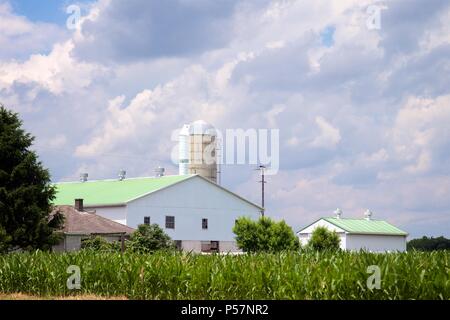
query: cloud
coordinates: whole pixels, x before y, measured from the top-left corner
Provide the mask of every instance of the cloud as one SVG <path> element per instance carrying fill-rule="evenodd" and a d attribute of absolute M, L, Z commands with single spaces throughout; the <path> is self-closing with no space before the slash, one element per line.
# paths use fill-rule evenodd
<path fill-rule="evenodd" d="M 319 116 L 315 118 L 316 123 L 320 130 L 320 135 L 318 136 L 311 142 L 311 146 L 316 147 L 331 148 L 335 148 L 340 141 L 341 137 L 339 130 L 333 126 L 323 118 Z"/>
<path fill-rule="evenodd" d="M 372 209 L 377 217 L 388 220 L 418 235 L 444 232 L 434 221 L 448 222 L 450 150 L 449 146 L 450 86 L 448 74 L 450 70 L 449 5 L 443 1 L 430 1 L 425 9 L 420 1 L 398 1 L 386 3 L 388 8 L 381 11 L 381 30 L 369 30 L 366 26 L 368 0 L 325 1 L 197 2 L 188 0 L 170 1 L 164 3 L 137 1 L 124 3 L 102 0 L 94 3 L 77 31 L 62 40 L 50 33 L 52 45 L 44 49 L 30 46 L 32 54 L 16 61 L 0 57 L 0 99 L 22 113 L 27 129 L 37 136 L 37 147 L 56 180 L 74 180 L 81 171 L 88 171 L 92 178 L 111 178 L 123 167 L 131 176 L 152 175 L 154 166 L 163 165 L 171 174 L 177 171 L 169 156 L 177 143 L 170 140 L 174 130 L 196 119 L 207 120 L 220 129 L 280 128 L 280 173 L 269 177 L 266 186 L 268 215 L 285 219 L 296 229 L 321 216 L 330 215 L 336 207 L 343 207 L 344 215 L 359 217 L 367 207 Z M 223 168 L 223 185 L 257 202 L 260 196 L 255 173 L 250 166 L 228 166 Z M 323 42 L 323 31 L 333 26 L 333 42 Z M 19 34 L 8 31 L 9 42 L 14 43 Z"/>
<path fill-rule="evenodd" d="M 228 43 L 232 29 L 231 17 L 238 2 L 233 0 L 201 1 L 180 0 L 158 1 L 140 1 L 132 0 L 127 2 L 115 1 L 102 1 L 96 21 L 85 20 L 82 25 L 82 39 L 77 42 L 76 55 L 82 58 L 91 60 L 128 61 L 141 60 L 150 57 L 163 57 L 191 55 L 202 52 L 207 49 L 220 48 Z"/>
<path fill-rule="evenodd" d="M 15 15 L 9 2 L 2 2 L 0 5 L 0 60 L 20 60 L 24 59 L 30 54 L 36 52 L 49 51 L 55 42 L 60 41 L 67 37 L 67 32 L 55 25 L 44 23 L 35 23 L 30 21 L 25 17 Z"/>
<path fill-rule="evenodd" d="M 23 63 L 15 62 L 0 63 L 0 68 L 2 71 L 0 74 L 0 89 L 7 89 L 16 83 L 25 84 L 33 84 L 52 93 L 57 95 L 66 92 L 73 93 L 82 89 L 86 89 L 92 82 L 93 78 L 106 70 L 100 66 L 76 61 L 72 57 L 73 44 L 70 40 L 60 44 L 56 43 L 49 55 L 40 55 L 42 54 L 31 55 L 29 59 Z"/>
<path fill-rule="evenodd" d="M 444 150 L 449 150 L 450 146 L 450 131 L 448 125 L 450 118 L 450 95 L 445 95 L 427 99 L 416 97 L 409 97 L 398 113 L 395 122 L 392 132 L 395 153 L 399 160 L 403 162 L 406 170 L 410 173 L 425 173 L 431 170 L 443 174 L 448 174 L 449 153 Z"/>

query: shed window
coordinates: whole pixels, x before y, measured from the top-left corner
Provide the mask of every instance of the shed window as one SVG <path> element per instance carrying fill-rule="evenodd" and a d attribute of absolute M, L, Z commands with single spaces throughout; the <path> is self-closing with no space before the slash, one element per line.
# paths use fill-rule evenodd
<path fill-rule="evenodd" d="M 208 219 L 204 218 L 202 220 L 202 229 L 208 229 Z"/>
<path fill-rule="evenodd" d="M 166 216 L 165 227 L 168 229 L 174 229 L 175 227 L 175 217 L 173 216 Z"/>
<path fill-rule="evenodd" d="M 146 225 L 150 225 L 150 217 L 149 216 L 145 216 L 144 219 L 144 224 Z"/>

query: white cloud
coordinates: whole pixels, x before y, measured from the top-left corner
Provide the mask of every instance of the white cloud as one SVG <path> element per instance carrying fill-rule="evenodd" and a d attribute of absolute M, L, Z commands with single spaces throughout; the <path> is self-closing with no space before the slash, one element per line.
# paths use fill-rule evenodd
<path fill-rule="evenodd" d="M 423 173 L 432 168 L 435 161 L 434 167 L 447 164 L 447 162 L 442 163 L 442 159 L 438 158 L 442 151 L 450 146 L 450 130 L 448 124 L 450 121 L 450 94 L 432 99 L 428 99 L 413 97 L 408 98 L 403 107 L 399 110 L 391 133 L 397 157 L 405 163 L 406 170 L 411 173 Z"/>
<path fill-rule="evenodd" d="M 60 41 L 67 36 L 67 31 L 52 24 L 42 23 L 35 23 L 30 21 L 25 17 L 15 15 L 10 4 L 6 2 L 0 4 L 0 60 L 21 60 L 25 58 L 31 53 L 38 51 L 45 51 L 51 48 L 55 41 Z"/>
<path fill-rule="evenodd" d="M 339 129 L 334 127 L 322 117 L 319 116 L 315 118 L 315 121 L 320 130 L 320 134 L 311 142 L 311 146 L 315 147 L 330 148 L 335 148 L 337 144 L 341 141 L 341 137 Z"/>
<path fill-rule="evenodd" d="M 0 63 L 0 68 L 2 71 L 0 74 L 0 89 L 7 89 L 16 83 L 27 84 L 34 84 L 56 95 L 66 92 L 73 93 L 86 88 L 92 83 L 94 77 L 101 74 L 106 70 L 102 67 L 97 65 L 79 62 L 73 59 L 71 53 L 74 46 L 71 40 L 61 44 L 57 43 L 54 47 L 50 54 L 46 55 L 37 54 L 32 56 L 26 61 L 22 63 L 14 62 Z"/>

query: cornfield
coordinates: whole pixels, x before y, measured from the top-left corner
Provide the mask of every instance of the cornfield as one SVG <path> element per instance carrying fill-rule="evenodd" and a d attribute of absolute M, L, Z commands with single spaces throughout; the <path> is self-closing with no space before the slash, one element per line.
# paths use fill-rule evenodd
<path fill-rule="evenodd" d="M 95 295 L 108 297 L 125 296 L 131 299 L 446 299 L 450 299 L 449 257 L 450 252 L 415 252 L 386 254 L 338 252 L 268 253 L 237 255 L 203 255 L 174 252 L 163 252 L 151 254 L 115 253 L 106 253 L 84 250 L 77 252 L 60 254 L 43 252 L 17 253 L 0 256 L 0 293 L 23 293 L 45 297 L 82 295 Z M 66 270 L 72 265 L 80 267 L 81 289 L 68 290 L 67 280 L 70 275 Z M 379 266 L 381 283 L 379 288 L 369 288 L 367 281 L 371 274 L 368 270 L 369 266 Z"/>

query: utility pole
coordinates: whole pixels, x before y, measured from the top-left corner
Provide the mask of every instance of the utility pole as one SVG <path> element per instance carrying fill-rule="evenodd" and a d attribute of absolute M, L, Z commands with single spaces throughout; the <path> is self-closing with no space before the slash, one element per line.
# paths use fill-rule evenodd
<path fill-rule="evenodd" d="M 259 170 L 261 171 L 261 177 L 262 177 L 261 181 L 258 182 L 261 183 L 261 197 L 262 203 L 261 207 L 263 208 L 261 212 L 262 217 L 264 217 L 264 212 L 265 210 L 264 205 L 265 207 L 264 200 L 265 193 L 264 186 L 266 182 L 265 179 L 265 171 L 266 167 L 264 165 L 260 165 L 258 169 Z"/>

